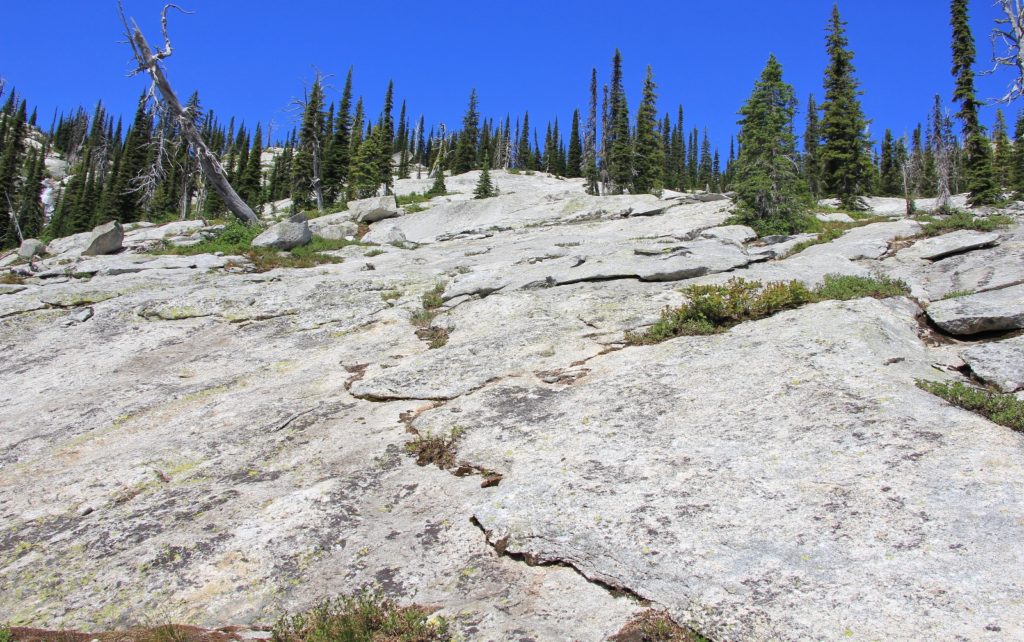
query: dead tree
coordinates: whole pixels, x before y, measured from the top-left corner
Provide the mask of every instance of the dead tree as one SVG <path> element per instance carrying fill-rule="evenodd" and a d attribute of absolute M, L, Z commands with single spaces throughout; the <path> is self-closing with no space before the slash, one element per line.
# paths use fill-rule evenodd
<path fill-rule="evenodd" d="M 178 5 L 168 4 L 162 8 L 161 20 L 164 49 L 154 52 L 134 20 L 127 18 L 122 4 L 119 0 L 119 8 L 126 35 L 138 67 L 128 75 L 132 76 L 142 73 L 148 74 L 152 80 L 151 94 L 158 91 L 169 116 L 176 120 L 194 153 L 209 184 L 218 194 L 232 214 L 245 223 L 254 225 L 259 220 L 253 211 L 239 196 L 229 182 L 219 160 L 206 144 L 187 111 L 182 105 L 169 83 L 161 63 L 173 53 L 168 31 L 167 13 L 171 8 L 186 13 Z"/>
<path fill-rule="evenodd" d="M 996 20 L 997 27 L 993 29 L 990 37 L 993 48 L 993 69 L 987 73 L 994 73 L 1001 68 L 1008 68 L 1014 71 L 1015 76 L 1007 92 L 998 102 L 1009 103 L 1024 95 L 1024 38 L 1024 0 L 996 0 L 1006 17 Z"/>

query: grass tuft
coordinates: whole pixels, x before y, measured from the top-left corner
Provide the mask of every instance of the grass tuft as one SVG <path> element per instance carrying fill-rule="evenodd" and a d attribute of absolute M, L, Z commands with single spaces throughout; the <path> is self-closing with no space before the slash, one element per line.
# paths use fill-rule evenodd
<path fill-rule="evenodd" d="M 431 618 L 429 610 L 418 606 L 400 607 L 377 591 L 364 590 L 354 595 L 321 602 L 308 611 L 283 618 L 273 627 L 272 642 L 440 642 L 448 640 L 448 626 L 442 618 Z"/>
<path fill-rule="evenodd" d="M 415 456 L 418 466 L 427 466 L 432 464 L 443 470 L 447 470 L 456 467 L 458 443 L 464 431 L 459 428 L 454 428 L 448 435 L 419 434 L 411 441 L 405 444 L 405 449 L 408 454 Z"/>
<path fill-rule="evenodd" d="M 976 413 L 1000 425 L 1024 432 L 1024 402 L 1012 394 L 1004 394 L 966 385 L 960 382 L 948 383 L 942 382 L 917 381 L 918 387 L 959 407 Z"/>
<path fill-rule="evenodd" d="M 21 276 L 12 272 L 6 272 L 0 276 L 0 284 L 13 285 L 21 285 L 25 283 L 24 277 Z"/>
<path fill-rule="evenodd" d="M 985 232 L 991 232 L 1005 227 L 1013 222 L 1012 218 L 1002 215 L 995 215 L 977 218 L 969 212 L 961 210 L 957 210 L 950 214 L 942 217 L 931 215 L 920 216 L 917 220 L 924 223 L 921 236 L 926 237 L 932 237 L 959 230 L 973 230 Z"/>
<path fill-rule="evenodd" d="M 884 277 L 880 279 L 853 276 L 827 275 L 823 284 L 812 290 L 799 281 L 762 283 L 734 277 L 723 285 L 695 285 L 682 289 L 689 301 L 677 309 L 666 308 L 657 322 L 643 333 L 627 333 L 626 342 L 636 345 L 654 344 L 679 336 L 696 336 L 720 333 L 745 321 L 762 319 L 782 311 L 825 300 L 848 300 L 865 297 L 882 298 L 906 295 L 909 291 L 905 283 Z"/>
<path fill-rule="evenodd" d="M 609 642 L 709 642 L 708 638 L 675 623 L 666 612 L 651 609 L 640 613 L 632 619 L 615 635 L 609 638 Z"/>

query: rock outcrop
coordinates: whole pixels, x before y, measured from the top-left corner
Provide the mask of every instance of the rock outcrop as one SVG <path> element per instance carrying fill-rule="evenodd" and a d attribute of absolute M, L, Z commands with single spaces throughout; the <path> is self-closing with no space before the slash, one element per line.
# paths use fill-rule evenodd
<path fill-rule="evenodd" d="M 124 237 L 124 229 L 118 221 L 111 221 L 95 228 L 90 234 L 81 255 L 91 256 L 111 254 L 121 250 Z"/>
<path fill-rule="evenodd" d="M 0 554 L 0 621 L 50 628 L 100 629 L 148 622 L 151 615 L 201 626 L 264 625 L 325 598 L 372 584 L 402 603 L 436 604 L 458 638 L 470 640 L 606 640 L 636 613 L 652 605 L 715 640 L 1014 639 L 1024 637 L 1024 508 L 1024 437 L 917 388 L 918 380 L 967 381 L 965 374 L 1020 394 L 1020 339 L 1024 246 L 1019 218 L 990 243 L 973 234 L 925 242 L 915 220 L 871 223 L 789 256 L 809 236 L 766 243 L 746 227 L 729 225 L 731 201 L 697 202 L 693 195 L 592 197 L 583 193 L 583 180 L 493 172 L 501 197 L 470 201 L 476 172 L 446 179 L 454 195 L 430 199 L 418 213 L 371 223 L 363 245 L 349 244 L 316 268 L 259 270 L 242 256 L 156 254 L 172 239 L 208 238 L 219 231 L 203 222 L 126 228 L 121 253 L 82 257 L 89 234 L 52 241 L 44 258 L 3 268 L 11 283 L 0 286 Z M 625 341 L 686 301 L 682 287 L 733 279 L 820 283 L 830 274 L 903 278 L 913 297 L 819 302 L 710 336 L 684 337 L 641 348 Z M 417 436 L 455 436 L 454 467 L 419 466 L 405 448 Z M 356 215 L 350 211 L 285 227 L 347 230 Z M 423 192 L 430 180 L 397 180 L 396 193 Z"/>
<path fill-rule="evenodd" d="M 252 240 L 252 247 L 269 248 L 285 251 L 308 244 L 312 239 L 312 233 L 304 214 L 297 214 L 286 220 L 275 224 Z"/>

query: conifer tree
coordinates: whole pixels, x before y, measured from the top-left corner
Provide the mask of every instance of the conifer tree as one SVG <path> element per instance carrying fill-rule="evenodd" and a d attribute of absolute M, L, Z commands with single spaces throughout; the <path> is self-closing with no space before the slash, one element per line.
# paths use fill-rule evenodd
<path fill-rule="evenodd" d="M 821 136 L 818 108 L 813 93 L 808 98 L 805 130 L 803 140 L 802 172 L 811 194 L 815 198 L 819 198 L 821 194 L 821 172 L 819 152 Z"/>
<path fill-rule="evenodd" d="M 349 68 L 343 90 L 342 97 L 336 112 L 332 138 L 325 156 L 324 171 L 324 185 L 326 198 L 332 202 L 342 195 L 348 179 L 349 164 L 352 152 L 351 143 L 353 125 L 351 112 L 352 106 L 352 68 Z"/>
<path fill-rule="evenodd" d="M 252 147 L 248 154 L 245 168 L 243 169 L 238 191 L 244 200 L 254 207 L 262 203 L 262 127 L 258 122 L 253 138 Z"/>
<path fill-rule="evenodd" d="M 377 193 L 381 184 L 380 160 L 382 153 L 382 149 L 390 149 L 387 142 L 385 133 L 382 128 L 377 127 L 363 140 L 351 162 L 350 173 L 351 180 L 349 189 L 350 193 L 349 198 L 354 200 L 374 197 Z"/>
<path fill-rule="evenodd" d="M 582 143 L 580 138 L 579 125 L 580 115 L 578 109 L 573 111 L 573 116 L 568 147 L 568 153 L 565 171 L 565 177 L 574 178 L 582 176 Z"/>
<path fill-rule="evenodd" d="M 527 169 L 532 167 L 532 163 L 529 136 L 529 114 L 527 111 L 524 115 L 523 124 L 519 141 L 517 155 L 517 168 L 522 169 Z"/>
<path fill-rule="evenodd" d="M 657 98 L 652 68 L 648 66 L 640 104 L 638 109 L 635 133 L 635 151 L 633 161 L 633 172 L 632 193 L 660 193 L 662 189 L 662 175 L 664 167 L 663 151 L 657 130 L 656 102 Z"/>
<path fill-rule="evenodd" d="M 595 67 L 591 75 L 589 110 L 584 139 L 583 173 L 586 180 L 586 193 L 593 195 L 599 195 L 599 189 L 598 185 L 599 177 L 597 163 L 597 72 Z"/>
<path fill-rule="evenodd" d="M 427 192 L 427 196 L 433 197 L 447 194 L 447 191 L 444 179 L 444 171 L 442 167 L 438 166 L 435 171 L 434 181 L 431 187 Z"/>
<path fill-rule="evenodd" d="M 936 196 L 936 210 L 943 212 L 950 210 L 951 185 L 954 168 L 955 141 L 952 129 L 952 122 L 949 116 L 943 110 L 941 97 L 936 94 L 930 122 L 930 134 L 928 144 L 933 163 L 935 180 L 934 192 Z"/>
<path fill-rule="evenodd" d="M 477 91 L 473 89 L 470 94 L 469 103 L 463 119 L 463 127 L 459 135 L 452 167 L 452 175 L 468 172 L 477 167 L 477 152 L 479 132 L 479 121 Z"/>
<path fill-rule="evenodd" d="M 325 121 L 323 85 L 321 76 L 318 72 L 303 102 L 303 115 L 299 135 L 298 147 L 295 152 L 292 169 L 292 196 L 294 209 L 300 211 L 314 204 L 319 211 L 323 211 L 324 203 L 322 172 Z"/>
<path fill-rule="evenodd" d="M 632 182 L 633 175 L 632 156 L 632 147 L 629 128 L 628 105 L 623 84 L 622 59 L 620 51 L 616 49 L 613 59 L 613 65 L 611 86 L 609 124 L 610 130 L 607 140 L 608 150 L 607 154 L 608 170 L 612 193 L 621 194 Z"/>
<path fill-rule="evenodd" d="M 740 207 L 739 219 L 762 234 L 789 234 L 800 230 L 805 224 L 807 201 L 806 186 L 799 174 L 793 122 L 796 106 L 794 89 L 783 81 L 781 67 L 773 54 L 769 59 L 747 102 L 740 111 L 740 148 L 734 185 Z"/>
<path fill-rule="evenodd" d="M 901 163 L 897 156 L 897 148 L 891 130 L 886 129 L 882 142 L 880 164 L 880 193 L 885 196 L 900 196 L 903 192 L 901 173 Z"/>
<path fill-rule="evenodd" d="M 17 240 L 11 227 L 10 219 L 7 214 L 17 203 L 17 194 L 18 180 L 25 150 L 26 114 L 26 103 L 22 101 L 16 113 L 9 111 L 5 108 L 5 120 L 14 119 L 5 136 L 4 146 L 0 151 L 0 247 L 13 245 Z"/>
<path fill-rule="evenodd" d="M 18 221 L 23 238 L 39 238 L 43 230 L 44 212 L 41 200 L 45 167 L 45 158 L 46 150 L 42 149 L 37 153 L 32 153 L 27 166 L 26 179 L 22 186 L 21 195 L 18 212 Z"/>
<path fill-rule="evenodd" d="M 1010 188 L 1012 180 L 1013 163 L 1012 152 L 1006 121 L 1002 110 L 997 108 L 995 124 L 993 130 L 993 138 L 994 158 L 993 165 L 996 183 L 1001 192 Z"/>
<path fill-rule="evenodd" d="M 1019 111 L 1016 118 L 1014 135 L 1013 154 L 1013 164 L 1012 181 L 1013 189 L 1018 198 L 1024 197 L 1024 111 Z"/>
<path fill-rule="evenodd" d="M 972 205 L 990 204 L 999 199 L 999 191 L 993 176 L 991 146 L 977 115 L 980 102 L 976 99 L 973 68 L 976 55 L 974 38 L 969 23 L 967 0 L 952 0 L 951 7 L 953 74 L 956 80 L 953 100 L 961 105 L 957 116 L 962 122 L 965 142 L 964 173 L 965 187 L 970 193 L 969 200 Z"/>
<path fill-rule="evenodd" d="M 864 206 L 861 197 L 870 186 L 872 171 L 870 144 L 866 132 L 868 123 L 861 109 L 859 84 L 854 75 L 853 54 L 848 48 L 848 41 L 845 34 L 845 24 L 839 14 L 838 5 L 834 5 L 827 33 L 827 50 L 830 61 L 825 73 L 825 100 L 821 125 L 823 144 L 819 152 L 824 192 L 839 198 L 844 207 L 861 210 Z"/>
<path fill-rule="evenodd" d="M 485 157 L 482 166 L 481 173 L 474 191 L 474 198 L 479 199 L 491 198 L 497 195 L 497 191 L 490 178 L 489 165 L 490 165 L 489 158 Z"/>
<path fill-rule="evenodd" d="M 711 189 L 711 184 L 713 181 L 713 161 L 710 143 L 707 130 L 705 127 L 700 149 L 700 155 L 698 177 L 698 189 L 707 190 Z"/>

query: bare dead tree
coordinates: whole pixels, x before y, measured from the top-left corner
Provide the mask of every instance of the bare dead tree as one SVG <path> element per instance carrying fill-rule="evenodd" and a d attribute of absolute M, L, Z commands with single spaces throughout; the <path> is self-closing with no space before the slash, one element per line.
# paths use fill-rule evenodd
<path fill-rule="evenodd" d="M 443 164 L 446 153 L 446 127 L 443 122 L 439 124 L 437 138 L 437 147 L 438 151 L 433 168 L 427 175 L 437 177 L 437 172 L 443 172 Z"/>
<path fill-rule="evenodd" d="M 936 211 L 943 212 L 949 210 L 951 197 L 950 186 L 955 144 L 952 128 L 952 118 L 943 110 L 940 97 L 936 95 L 931 124 L 932 132 L 929 142 L 933 156 L 937 182 L 936 187 Z"/>
<path fill-rule="evenodd" d="M 7 201 L 9 212 L 9 217 L 19 243 L 23 243 L 24 239 L 20 227 L 16 210 L 11 200 L 9 195 L 5 195 Z"/>
<path fill-rule="evenodd" d="M 165 4 L 161 14 L 161 24 L 164 48 L 154 52 L 135 21 L 125 15 L 123 3 L 119 0 L 118 5 L 124 29 L 138 67 L 128 75 L 148 74 L 152 81 L 151 93 L 159 92 L 164 106 L 170 116 L 176 120 L 195 155 L 210 186 L 216 191 L 232 214 L 248 225 L 258 223 L 258 218 L 251 208 L 241 199 L 231 185 L 219 160 L 206 144 L 187 111 L 183 106 L 169 83 L 161 62 L 172 55 L 173 50 L 168 31 L 168 12 L 172 9 L 187 13 L 175 4 Z"/>
<path fill-rule="evenodd" d="M 899 170 L 902 183 L 903 192 L 906 204 L 906 216 L 914 216 L 916 212 L 916 208 L 914 188 L 918 180 L 919 170 L 919 160 L 912 154 L 904 154 L 899 160 L 898 170 Z M 907 136 L 904 136 L 904 142 Z"/>
<path fill-rule="evenodd" d="M 4 94 L 6 86 L 6 80 L 2 77 L 0 77 L 0 98 L 2 98 Z"/>
<path fill-rule="evenodd" d="M 991 74 L 1004 68 L 1013 70 L 1014 78 L 1006 94 L 996 102 L 1008 104 L 1024 95 L 1024 24 L 1024 0 L 996 0 L 996 4 L 1001 8 L 1005 17 L 995 21 L 998 26 L 994 28 L 990 36 L 993 50 L 993 68 L 986 73 Z"/>

